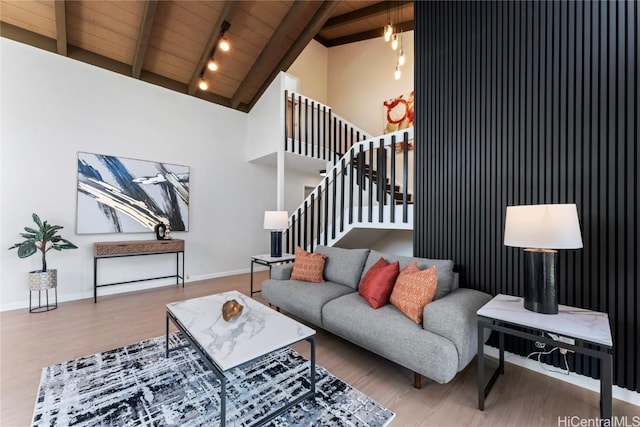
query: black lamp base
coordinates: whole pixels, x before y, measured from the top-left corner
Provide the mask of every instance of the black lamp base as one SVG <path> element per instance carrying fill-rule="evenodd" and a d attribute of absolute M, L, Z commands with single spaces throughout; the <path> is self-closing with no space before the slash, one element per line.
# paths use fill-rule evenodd
<path fill-rule="evenodd" d="M 270 256 L 273 257 L 282 257 L 282 232 L 280 231 L 272 231 L 271 234 L 271 252 Z"/>
<path fill-rule="evenodd" d="M 529 249 L 524 249 L 525 272 L 524 291 L 524 307 L 531 311 L 544 314 L 558 314 L 557 292 L 556 279 L 557 275 L 556 266 L 556 251 L 551 250 Z"/>

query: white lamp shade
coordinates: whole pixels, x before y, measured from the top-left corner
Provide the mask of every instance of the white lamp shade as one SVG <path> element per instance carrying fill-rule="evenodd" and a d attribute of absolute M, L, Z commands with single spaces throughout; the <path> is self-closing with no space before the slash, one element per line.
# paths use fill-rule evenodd
<path fill-rule="evenodd" d="M 534 205 L 512 206 L 507 207 L 506 214 L 504 245 L 516 247 L 543 249 L 575 249 L 583 247 L 576 205 L 572 204 L 546 204 L 542 205 Z"/>
<path fill-rule="evenodd" d="M 265 211 L 264 218 L 264 229 L 271 230 L 286 230 L 288 227 L 288 215 L 287 211 Z"/>

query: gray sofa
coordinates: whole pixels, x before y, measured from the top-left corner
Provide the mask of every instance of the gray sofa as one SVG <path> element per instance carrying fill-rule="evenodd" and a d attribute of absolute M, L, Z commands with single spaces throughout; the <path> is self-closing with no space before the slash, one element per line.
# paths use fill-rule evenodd
<path fill-rule="evenodd" d="M 391 255 L 367 249 L 344 249 L 332 247 L 318 246 L 315 251 L 326 256 L 323 283 L 312 283 L 290 279 L 292 264 L 273 267 L 271 278 L 262 283 L 262 296 L 269 303 L 305 321 L 322 328 L 413 371 L 415 375 L 414 385 L 419 388 L 421 375 L 439 383 L 447 383 L 469 364 L 476 354 L 477 342 L 476 311 L 490 300 L 491 296 L 480 291 L 458 287 L 458 274 L 453 272 L 453 260 L 437 260 Z M 389 262 L 399 261 L 400 270 L 414 260 L 418 261 L 418 266 L 422 269 L 435 265 L 439 276 L 435 299 L 424 307 L 422 325 L 415 323 L 394 306 L 389 304 L 375 310 L 357 293 L 361 277 L 382 257 Z"/>

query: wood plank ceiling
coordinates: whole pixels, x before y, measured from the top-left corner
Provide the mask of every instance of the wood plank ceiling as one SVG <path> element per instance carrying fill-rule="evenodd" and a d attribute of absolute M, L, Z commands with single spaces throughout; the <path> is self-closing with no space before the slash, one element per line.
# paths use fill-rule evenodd
<path fill-rule="evenodd" d="M 146 1 L 68 0 L 0 0 L 0 36 L 21 42 L 122 74 L 242 111 L 249 111 L 278 73 L 287 69 L 312 39 L 330 47 L 381 36 L 384 27 L 389 19 L 404 31 L 413 30 L 413 1 L 222 1 L 150 0 Z M 231 43 L 231 49 L 226 53 L 217 47 L 222 35 Z M 215 72 L 208 70 L 206 65 L 213 56 L 219 68 Z M 208 88 L 202 91 L 197 85 L 202 78 L 208 82 Z M 231 27 L 223 34 L 223 22 L 229 23 Z"/>

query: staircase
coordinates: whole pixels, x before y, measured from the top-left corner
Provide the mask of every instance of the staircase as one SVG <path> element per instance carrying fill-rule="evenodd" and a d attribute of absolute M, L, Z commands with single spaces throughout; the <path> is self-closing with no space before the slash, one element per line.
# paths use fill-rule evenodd
<path fill-rule="evenodd" d="M 302 156 L 325 160 L 330 167 L 325 177 L 289 218 L 289 228 L 283 233 L 286 251 L 292 254 L 297 245 L 311 251 L 319 244 L 331 246 L 341 241 L 351 240 L 362 241 L 364 234 L 371 236 L 394 229 L 413 230 L 413 211 L 412 198 L 409 192 L 410 167 L 409 145 L 413 138 L 413 127 L 377 137 L 372 137 L 332 112 L 331 108 L 298 94 L 285 92 L 285 151 Z"/>

